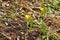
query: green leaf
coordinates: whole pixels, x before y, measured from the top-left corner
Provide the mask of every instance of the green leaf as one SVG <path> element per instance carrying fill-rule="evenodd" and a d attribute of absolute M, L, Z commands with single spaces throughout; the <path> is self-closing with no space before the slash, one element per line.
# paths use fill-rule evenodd
<path fill-rule="evenodd" d="M 34 20 L 30 20 L 29 23 L 30 27 L 32 27 L 32 25 L 36 22 Z"/>

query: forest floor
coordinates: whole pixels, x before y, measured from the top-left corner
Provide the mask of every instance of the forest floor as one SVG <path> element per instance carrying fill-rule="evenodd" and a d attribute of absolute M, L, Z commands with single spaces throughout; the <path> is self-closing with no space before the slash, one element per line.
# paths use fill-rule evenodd
<path fill-rule="evenodd" d="M 60 0 L 0 0 L 0 40 L 60 40 Z"/>

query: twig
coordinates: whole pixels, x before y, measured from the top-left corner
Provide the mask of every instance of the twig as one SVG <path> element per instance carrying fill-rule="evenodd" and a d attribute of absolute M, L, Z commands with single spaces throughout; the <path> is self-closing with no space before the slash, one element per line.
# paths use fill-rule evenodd
<path fill-rule="evenodd" d="M 11 40 L 11 37 L 8 36 L 3 33 L 0 32 L 2 35 Z"/>

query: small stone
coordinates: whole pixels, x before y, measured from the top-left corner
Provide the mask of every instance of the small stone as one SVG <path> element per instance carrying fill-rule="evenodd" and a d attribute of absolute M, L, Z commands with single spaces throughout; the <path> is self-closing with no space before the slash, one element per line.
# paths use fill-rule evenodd
<path fill-rule="evenodd" d="M 6 25 L 9 25 L 7 24 L 9 23 L 5 22 Z"/>
<path fill-rule="evenodd" d="M 21 32 L 21 34 L 24 34 L 24 32 Z"/>
<path fill-rule="evenodd" d="M 7 8 L 9 5 L 10 4 L 6 4 Z"/>

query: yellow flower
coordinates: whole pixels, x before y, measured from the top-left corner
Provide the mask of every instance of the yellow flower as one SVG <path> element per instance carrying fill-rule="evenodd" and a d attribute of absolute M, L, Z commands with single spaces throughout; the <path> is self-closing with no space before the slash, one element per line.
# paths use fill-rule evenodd
<path fill-rule="evenodd" d="M 29 14 L 26 14 L 25 17 L 27 20 L 31 17 L 30 16 Z"/>
<path fill-rule="evenodd" d="M 44 11 L 44 8 L 40 7 L 40 10 L 43 11 Z"/>

